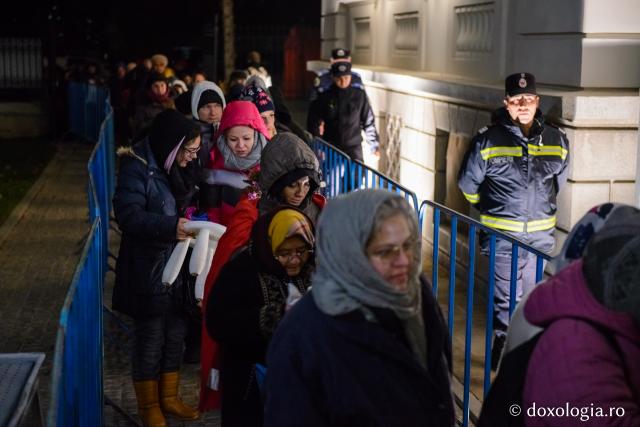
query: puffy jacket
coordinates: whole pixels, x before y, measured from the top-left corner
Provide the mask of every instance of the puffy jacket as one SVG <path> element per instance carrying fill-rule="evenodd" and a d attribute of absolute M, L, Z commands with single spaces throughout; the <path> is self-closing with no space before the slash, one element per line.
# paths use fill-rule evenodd
<path fill-rule="evenodd" d="M 481 223 L 497 229 L 507 231 L 542 251 L 552 251 L 554 242 L 553 233 L 556 223 L 556 195 L 567 179 L 569 158 L 569 144 L 564 132 L 557 128 L 544 123 L 541 111 L 537 111 L 529 137 L 524 136 L 518 126 L 512 122 L 505 108 L 501 108 L 494 113 L 494 124 L 482 129 L 472 141 L 470 149 L 466 154 L 458 178 L 458 184 L 467 199 L 478 207 L 481 213 Z M 499 241 L 498 252 L 511 251 L 506 242 Z"/>
<path fill-rule="evenodd" d="M 595 425 L 602 426 L 640 426 L 640 336 L 640 329 L 631 315 L 607 309 L 597 301 L 589 289 L 583 271 L 583 261 L 577 261 L 564 269 L 548 281 L 534 289 L 525 302 L 523 310 L 524 317 L 531 326 L 545 328 L 531 355 L 527 369 L 527 374 L 523 395 L 523 412 L 534 405 L 538 407 L 564 407 L 567 403 L 573 408 L 603 408 L 605 414 L 609 415 L 609 408 L 624 408 L 624 417 L 616 416 L 601 418 L 592 417 L 586 422 L 578 417 L 555 418 L 551 417 L 525 417 L 526 427 Z M 523 335 L 521 330 L 509 330 L 509 340 L 513 339 L 512 335 Z"/>
<path fill-rule="evenodd" d="M 162 273 L 176 243 L 175 235 L 178 218 L 176 204 L 166 173 L 158 165 L 146 139 L 122 154 L 113 205 L 116 221 L 122 231 L 122 236 L 116 268 L 116 275 L 113 302 L 114 309 L 136 318 L 143 318 L 162 314 L 169 306 L 171 299 L 169 288 L 162 284 Z M 182 285 L 175 282 L 174 288 Z"/>
<path fill-rule="evenodd" d="M 334 85 L 326 91 L 320 94 L 316 100 L 311 103 L 308 116 L 308 130 L 315 136 L 319 135 L 319 123 L 324 121 L 324 131 L 323 138 L 341 150 L 348 151 L 353 148 L 361 145 L 362 141 L 361 131 L 365 131 L 366 139 L 372 150 L 378 147 L 379 141 L 378 134 L 376 130 L 374 114 L 365 91 L 354 87 L 349 87 L 345 89 L 341 89 Z"/>

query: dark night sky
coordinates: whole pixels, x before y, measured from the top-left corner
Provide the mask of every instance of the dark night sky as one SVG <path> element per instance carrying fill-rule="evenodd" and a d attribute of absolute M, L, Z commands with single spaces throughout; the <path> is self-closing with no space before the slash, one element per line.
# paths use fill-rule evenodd
<path fill-rule="evenodd" d="M 4 13 L 0 14 L 0 36 L 22 35 L 27 36 L 42 36 L 47 40 L 50 28 L 47 18 L 53 4 L 58 4 L 55 30 L 58 53 L 81 56 L 98 56 L 105 51 L 111 52 L 113 58 L 128 59 L 148 55 L 157 51 L 169 52 L 174 46 L 193 46 L 200 47 L 208 44 L 202 33 L 206 25 L 212 26 L 213 18 L 220 7 L 220 0 L 192 0 L 170 3 L 157 0 L 66 0 L 33 2 L 14 0 L 8 5 L 3 5 Z M 298 24 L 318 27 L 320 23 L 320 0 L 235 0 L 234 7 L 236 24 L 239 28 L 257 25 L 261 26 L 272 25 L 281 29 Z"/>

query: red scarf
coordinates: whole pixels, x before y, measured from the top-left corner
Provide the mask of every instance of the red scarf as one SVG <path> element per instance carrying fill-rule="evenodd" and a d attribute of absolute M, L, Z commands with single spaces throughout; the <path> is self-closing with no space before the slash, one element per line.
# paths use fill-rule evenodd
<path fill-rule="evenodd" d="M 159 95 L 155 93 L 150 89 L 148 91 L 147 89 L 147 94 L 148 98 L 153 102 L 151 103 L 163 104 L 167 102 L 170 98 L 170 94 L 168 89 L 163 95 Z"/>

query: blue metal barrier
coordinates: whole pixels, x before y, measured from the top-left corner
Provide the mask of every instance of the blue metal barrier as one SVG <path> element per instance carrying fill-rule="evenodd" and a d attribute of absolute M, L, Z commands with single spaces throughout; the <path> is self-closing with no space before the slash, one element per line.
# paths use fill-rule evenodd
<path fill-rule="evenodd" d="M 360 188 L 364 188 L 385 189 L 389 191 L 396 192 L 404 196 L 417 213 L 419 208 L 418 200 L 416 194 L 407 188 L 389 178 L 377 171 L 369 167 L 362 162 L 357 160 L 351 160 L 350 188 L 353 190 Z"/>
<path fill-rule="evenodd" d="M 465 333 L 465 347 L 463 389 L 463 426 L 469 426 L 470 384 L 472 321 L 474 303 L 474 295 L 476 255 L 476 235 L 482 231 L 488 235 L 489 245 L 489 266 L 487 276 L 487 302 L 485 339 L 483 395 L 486 396 L 491 382 L 491 352 L 493 332 L 493 315 L 494 303 L 496 242 L 501 239 L 512 244 L 512 256 L 510 292 L 510 316 L 516 304 L 517 267 L 519 250 L 532 254 L 537 257 L 536 268 L 536 282 L 542 280 L 544 261 L 549 260 L 550 256 L 504 233 L 488 227 L 473 219 L 432 201 L 423 201 L 418 212 L 421 225 L 425 219 L 427 207 L 433 209 L 433 239 L 434 245 L 432 258 L 433 264 L 432 280 L 434 292 L 437 300 L 438 278 L 438 260 L 441 249 L 438 245 L 442 212 L 451 219 L 450 238 L 448 316 L 450 337 L 453 338 L 456 279 L 456 250 L 458 230 L 458 223 L 463 222 L 469 226 L 468 242 L 467 295 Z"/>
<path fill-rule="evenodd" d="M 97 141 L 88 163 L 88 204 L 91 229 L 61 311 L 55 347 L 51 385 L 51 400 L 47 416 L 47 426 L 102 426 L 103 396 L 103 340 L 102 297 L 104 277 L 108 267 L 108 229 L 111 200 L 114 190 L 114 144 L 113 117 L 107 89 L 95 86 L 72 83 L 69 87 L 70 121 L 73 132 Z"/>
<path fill-rule="evenodd" d="M 434 295 L 438 301 L 438 270 L 442 249 L 440 243 L 440 227 L 442 213 L 450 219 L 449 257 L 448 308 L 447 318 L 450 337 L 454 337 L 456 275 L 458 266 L 456 262 L 459 224 L 464 223 L 469 227 L 468 242 L 468 262 L 466 280 L 467 294 L 464 339 L 463 400 L 463 426 L 469 426 L 472 344 L 474 300 L 474 292 L 476 277 L 476 237 L 479 232 L 487 233 L 489 244 L 487 283 L 487 301 L 485 339 L 484 370 L 483 392 L 486 397 L 491 381 L 491 352 L 493 332 L 493 302 L 495 283 L 495 270 L 496 244 L 498 240 L 504 240 L 512 244 L 512 264 L 510 306 L 510 316 L 516 304 L 517 267 L 519 250 L 536 255 L 536 283 L 542 279 L 544 263 L 550 256 L 504 233 L 488 227 L 473 219 L 432 201 L 425 200 L 419 206 L 417 196 L 412 191 L 359 161 L 351 159 L 345 154 L 320 139 L 316 139 L 313 143 L 314 150 L 318 156 L 324 176 L 328 183 L 326 195 L 332 197 L 346 192 L 364 188 L 378 188 L 401 193 L 415 209 L 422 230 L 427 208 L 433 209 L 433 229 L 432 282 Z M 344 171 L 345 162 L 348 166 L 349 174 Z M 343 181 L 348 174 L 348 182 Z"/>
<path fill-rule="evenodd" d="M 96 141 L 98 140 L 102 125 L 107 112 L 111 110 L 108 100 L 108 91 L 104 88 L 96 85 L 77 82 L 69 82 L 67 92 L 70 130 L 75 134 L 83 137 L 89 140 Z"/>
<path fill-rule="evenodd" d="M 327 143 L 319 138 L 314 138 L 312 144 L 312 148 L 319 160 L 322 173 L 325 183 L 325 187 L 321 190 L 326 197 L 334 197 L 348 192 L 351 182 L 348 171 L 351 170 L 351 161 L 348 155 Z"/>

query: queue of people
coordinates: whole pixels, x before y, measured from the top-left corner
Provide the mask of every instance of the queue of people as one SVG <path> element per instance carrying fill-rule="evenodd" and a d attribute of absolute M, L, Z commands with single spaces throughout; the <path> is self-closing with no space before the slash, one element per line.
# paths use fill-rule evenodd
<path fill-rule="evenodd" d="M 351 71 L 349 51 L 337 48 L 330 68 L 314 91 L 306 132 L 294 122 L 277 88 L 262 78 L 264 69 L 254 55 L 250 73 L 236 71 L 227 92 L 201 75 L 182 93 L 173 93 L 175 75 L 163 55 L 152 57 L 141 80 L 132 122 L 135 136 L 131 147 L 121 147 L 118 182 L 113 202 L 116 220 L 123 233 L 117 264 L 113 308 L 135 319 L 132 373 L 140 417 L 145 426 L 166 427 L 166 417 L 195 421 L 201 412 L 220 409 L 222 426 L 454 426 L 456 418 L 452 373 L 451 337 L 422 265 L 421 238 L 415 213 L 402 196 L 383 190 L 361 190 L 327 201 L 321 194 L 323 182 L 319 161 L 308 143 L 318 137 L 362 160 L 362 130 L 373 152 L 379 149 L 373 114 L 359 76 Z M 503 363 L 497 377 L 506 378 L 525 341 L 531 350 L 530 358 L 516 362 L 527 367 L 521 402 L 586 402 L 587 396 L 561 384 L 580 383 L 601 406 L 625 408 L 624 426 L 640 423 L 640 381 L 634 360 L 640 360 L 640 244 L 640 211 L 632 207 L 599 208 L 613 219 L 592 232 L 587 250 L 572 251 L 547 283 L 518 292 L 521 303 L 511 326 L 504 312 L 509 289 L 498 283 L 496 314 Z M 515 213 L 500 219 L 512 224 L 520 220 L 517 200 L 506 200 L 500 186 L 527 185 L 504 173 L 506 164 L 515 177 L 523 159 L 521 143 L 531 152 L 535 177 L 544 176 L 544 186 L 535 186 L 539 200 L 555 207 L 555 196 L 566 178 L 569 145 L 564 134 L 542 121 L 533 76 L 525 74 L 507 77 L 505 107 L 497 113 L 495 124 L 476 138 L 460 175 L 460 187 L 489 221 L 510 206 Z M 194 236 L 184 226 L 189 221 L 211 221 L 227 227 L 217 246 L 203 289 L 198 289 L 185 266 L 172 286 L 162 284 L 162 272 L 177 242 Z M 200 361 L 201 388 L 197 408 L 185 404 L 178 393 L 182 361 Z M 555 211 L 542 207 L 545 218 L 535 217 L 535 229 L 525 223 L 522 238 L 553 235 L 540 221 L 551 221 Z M 500 425 L 496 402 L 507 402 L 497 386 L 481 419 L 489 425 Z M 524 419 L 522 425 L 571 425 L 539 419 Z M 586 380 L 586 372 L 600 367 L 605 359 L 607 368 Z M 548 377 L 554 380 L 553 394 L 545 386 Z M 532 343 L 532 330 L 546 333 Z M 543 130 L 554 138 L 537 141 Z"/>

